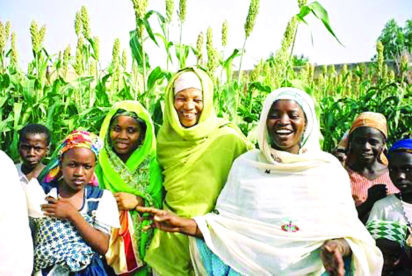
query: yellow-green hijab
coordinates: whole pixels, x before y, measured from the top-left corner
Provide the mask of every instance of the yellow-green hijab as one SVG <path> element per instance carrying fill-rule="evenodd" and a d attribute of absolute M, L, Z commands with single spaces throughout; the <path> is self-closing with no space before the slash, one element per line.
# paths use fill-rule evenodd
<path fill-rule="evenodd" d="M 104 142 L 104 146 L 99 155 L 99 163 L 96 169 L 96 174 L 98 178 L 100 187 L 115 192 L 124 192 L 140 196 L 145 200 L 145 206 L 160 208 L 162 203 L 162 179 L 161 170 L 157 160 L 156 151 L 156 143 L 153 124 L 150 115 L 140 103 L 135 101 L 123 101 L 115 104 L 106 116 L 102 124 L 100 132 L 100 137 Z M 134 113 L 139 118 L 145 122 L 146 126 L 146 131 L 144 139 L 142 143 L 132 154 L 129 158 L 126 163 L 123 163 L 113 150 L 109 140 L 110 123 L 113 117 L 119 109 Z M 141 221 L 136 211 L 130 211 L 136 229 L 139 252 L 142 259 L 152 235 L 151 231 L 145 231 L 141 229 L 152 222 L 149 220 Z"/>
<path fill-rule="evenodd" d="M 225 183 L 233 161 L 248 149 L 250 145 L 237 127 L 231 123 L 216 116 L 213 104 L 213 85 L 211 80 L 204 70 L 191 67 L 178 72 L 171 80 L 166 89 L 164 119 L 158 135 L 158 159 L 163 170 L 165 191 L 164 208 L 184 217 L 192 217 L 205 214 L 213 210 L 217 198 Z M 161 275 L 190 275 L 192 271 L 187 236 L 180 234 L 157 231 L 150 246 L 145 259 L 154 270 Z M 190 128 L 183 128 L 174 107 L 174 82 L 183 72 L 192 71 L 199 77 L 202 86 L 203 100 L 203 108 L 197 125 Z"/>
<path fill-rule="evenodd" d="M 205 141 L 216 134 L 216 130 L 224 126 L 228 126 L 234 130 L 244 139 L 243 135 L 235 125 L 223 119 L 217 117 L 213 104 L 213 84 L 210 78 L 204 70 L 196 67 L 188 67 L 175 74 L 170 81 L 166 89 L 164 114 L 163 119 L 163 123 L 159 131 L 157 140 L 159 161 L 163 169 L 167 170 L 171 167 L 175 167 L 179 164 L 183 163 L 187 164 L 188 162 L 192 164 L 197 160 L 202 152 L 208 145 Z M 183 127 L 180 122 L 176 111 L 174 107 L 174 83 L 183 72 L 193 71 L 199 78 L 202 86 L 203 102 L 203 108 L 198 122 L 195 126 L 188 128 Z"/>

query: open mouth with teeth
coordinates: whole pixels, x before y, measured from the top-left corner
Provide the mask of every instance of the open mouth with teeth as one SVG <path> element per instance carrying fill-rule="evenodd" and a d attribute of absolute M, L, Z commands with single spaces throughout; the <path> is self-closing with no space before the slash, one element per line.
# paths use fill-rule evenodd
<path fill-rule="evenodd" d="M 276 135 L 281 136 L 287 136 L 294 133 L 293 130 L 287 129 L 278 129 L 280 130 L 276 130 L 275 133 Z"/>
<path fill-rule="evenodd" d="M 79 186 L 84 184 L 85 180 L 81 179 L 75 179 L 71 181 L 73 182 L 72 183 Z"/>
<path fill-rule="evenodd" d="M 196 113 L 183 113 L 181 114 L 185 117 L 184 118 L 188 120 L 192 120 L 196 119 Z"/>

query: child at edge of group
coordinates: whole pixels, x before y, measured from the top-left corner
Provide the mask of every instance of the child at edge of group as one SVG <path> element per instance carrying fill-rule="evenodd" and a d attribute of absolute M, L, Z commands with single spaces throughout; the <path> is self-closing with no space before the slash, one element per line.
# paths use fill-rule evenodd
<path fill-rule="evenodd" d="M 381 250 L 384 256 L 384 265 L 382 275 L 412 275 L 412 210 L 412 139 L 404 139 L 395 143 L 389 151 L 389 170 L 391 179 L 394 184 L 401 192 L 395 195 L 390 195 L 376 202 L 373 207 L 366 225 L 369 231 L 375 239 L 377 245 Z"/>
<path fill-rule="evenodd" d="M 29 209 L 42 208 L 35 214 L 41 214 L 31 219 L 35 224 L 34 255 L 34 275 L 108 275 L 103 257 L 108 248 L 111 228 L 119 228 L 117 204 L 112 194 L 108 191 L 87 185 L 96 179 L 94 172 L 98 154 L 102 144 L 97 135 L 84 131 L 73 131 L 56 150 L 57 154 L 56 160 L 51 160 L 45 169 L 47 174 L 41 184 L 41 193 L 35 193 L 27 194 Z M 43 201 L 43 204 L 32 204 Z"/>
<path fill-rule="evenodd" d="M 37 184 L 39 183 L 37 179 L 45 166 L 42 161 L 48 153 L 51 139 L 51 135 L 49 130 L 46 126 L 39 124 L 28 124 L 19 131 L 18 151 L 22 162 L 16 165 L 23 188 L 30 183 Z"/>

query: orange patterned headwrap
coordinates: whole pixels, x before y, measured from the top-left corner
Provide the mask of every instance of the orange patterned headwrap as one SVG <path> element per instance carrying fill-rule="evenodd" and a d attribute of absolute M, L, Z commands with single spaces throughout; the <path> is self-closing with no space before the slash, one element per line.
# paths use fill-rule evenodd
<path fill-rule="evenodd" d="M 363 112 L 357 116 L 352 124 L 350 129 L 349 131 L 349 135 L 355 130 L 360 127 L 371 127 L 379 130 L 383 134 L 385 139 L 387 138 L 387 122 L 385 117 L 381 113 L 371 112 Z M 383 152 L 382 152 L 378 159 L 382 164 L 387 165 L 388 165 L 388 161 L 386 157 Z"/>
<path fill-rule="evenodd" d="M 350 134 L 356 129 L 360 127 L 371 127 L 375 128 L 379 130 L 384 134 L 386 140 L 387 136 L 387 122 L 385 117 L 381 113 L 369 112 L 363 112 L 355 118 L 354 122 L 353 122 L 351 127 L 349 133 Z"/>

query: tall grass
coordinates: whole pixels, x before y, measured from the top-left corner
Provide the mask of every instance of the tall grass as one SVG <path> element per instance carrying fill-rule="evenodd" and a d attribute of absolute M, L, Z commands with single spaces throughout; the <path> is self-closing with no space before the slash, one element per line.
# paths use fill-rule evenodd
<path fill-rule="evenodd" d="M 73 55 L 70 46 L 53 56 L 42 46 L 47 30 L 33 21 L 30 27 L 32 42 L 33 59 L 25 70 L 19 66 L 14 33 L 10 23 L 0 23 L 0 147 L 16 160 L 18 131 L 28 123 L 43 123 L 53 131 L 52 147 L 72 130 L 81 127 L 97 132 L 105 115 L 114 102 L 127 99 L 141 101 L 150 112 L 157 130 L 162 121 L 163 91 L 172 74 L 167 68 L 175 61 L 180 68 L 185 65 L 190 54 L 197 58 L 198 65 L 206 67 L 215 82 L 215 105 L 218 115 L 235 121 L 244 133 L 253 140 L 254 132 L 262 107 L 262 102 L 269 92 L 281 86 L 294 86 L 307 91 L 316 101 L 324 139 L 323 148 L 328 151 L 332 150 L 357 114 L 366 110 L 381 112 L 387 117 L 389 125 L 389 143 L 405 135 L 411 135 L 412 123 L 411 87 L 406 78 L 408 67 L 407 61 L 403 61 L 400 72 L 393 72 L 380 58 L 374 65 L 360 65 L 351 69 L 343 67 L 338 73 L 333 65 L 317 70 L 309 62 L 301 69 L 294 68 L 292 53 L 298 25 L 304 22 L 304 17 L 315 9 L 319 9 L 319 5 L 299 0 L 299 14 L 292 17 L 284 34 L 281 46 L 274 56 L 260 61 L 251 72 L 236 72 L 233 79 L 233 62 L 245 54 L 243 47 L 234 50 L 226 58 L 222 48 L 226 47 L 227 28 L 224 24 L 221 44 L 213 40 L 211 28 L 207 31 L 206 40 L 203 33 L 193 39 L 194 45 L 186 45 L 179 41 L 169 41 L 169 32 L 173 22 L 174 5 L 167 1 L 166 17 L 158 11 L 146 10 L 147 0 L 132 0 L 136 18 L 136 28 L 130 31 L 130 44 L 132 59 L 128 58 L 118 40 L 114 41 L 111 64 L 105 69 L 100 68 L 99 38 L 92 35 L 87 11 L 84 7 L 76 14 L 74 27 L 77 35 L 77 45 Z M 151 66 L 144 44 L 147 40 L 153 41 L 157 47 L 162 47 L 167 54 L 166 68 Z M 186 1 L 179 1 L 179 30 L 182 35 L 187 5 Z M 246 39 L 254 25 L 249 25 L 248 33 L 245 25 Z M 152 30 L 158 27 L 162 32 L 157 34 Z M 251 0 L 251 6 L 258 5 L 258 1 Z M 378 46 L 378 57 L 383 50 Z M 149 20 L 153 16 L 157 21 Z"/>

